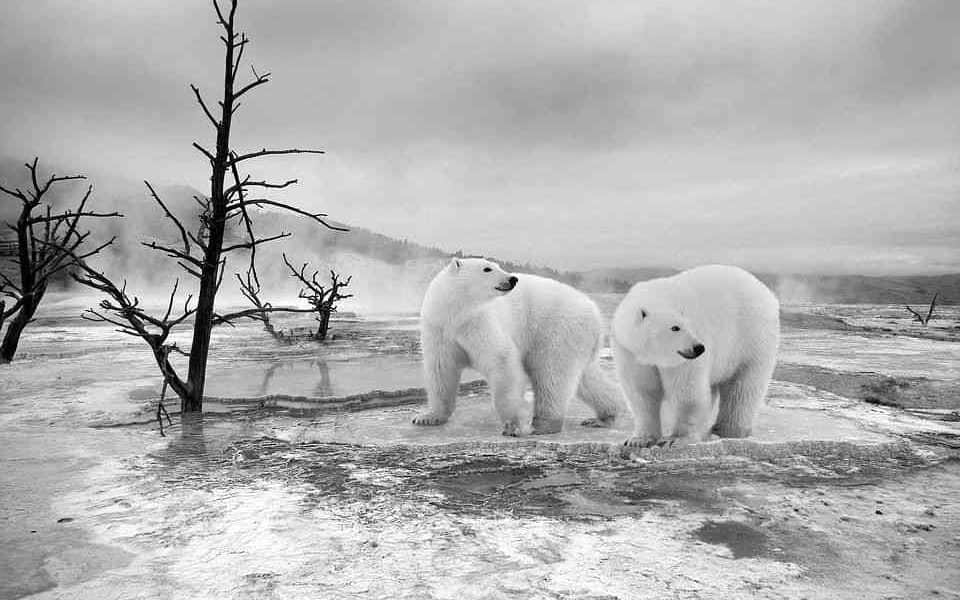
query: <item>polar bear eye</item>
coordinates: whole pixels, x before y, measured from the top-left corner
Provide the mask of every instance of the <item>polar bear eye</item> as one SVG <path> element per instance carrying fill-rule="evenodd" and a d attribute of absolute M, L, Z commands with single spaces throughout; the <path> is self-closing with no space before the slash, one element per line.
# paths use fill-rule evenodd
<path fill-rule="evenodd" d="M 679 332 L 680 331 L 680 327 L 675 325 L 671 327 L 671 331 L 675 332 Z"/>
<path fill-rule="evenodd" d="M 492 268 L 490 267 L 485 267 L 483 270 L 483 272 L 491 272 L 492 270 Z"/>

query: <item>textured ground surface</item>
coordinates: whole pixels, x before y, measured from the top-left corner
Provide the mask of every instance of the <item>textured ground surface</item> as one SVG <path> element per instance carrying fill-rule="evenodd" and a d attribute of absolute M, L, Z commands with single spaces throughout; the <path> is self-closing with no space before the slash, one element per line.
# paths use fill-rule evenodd
<path fill-rule="evenodd" d="M 304 347 L 267 348 L 253 329 L 222 334 L 241 350 L 219 358 L 218 396 L 261 396 L 261 400 L 212 403 L 204 421 L 176 423 L 162 439 L 150 419 L 157 379 L 143 353 L 106 345 L 107 333 L 63 329 L 79 338 L 59 351 L 55 323 L 28 344 L 25 359 L 5 369 L 0 387 L 0 598 L 458 598 L 960 598 L 960 467 L 955 398 L 921 411 L 868 403 L 845 388 L 854 372 L 867 379 L 915 377 L 946 386 L 957 376 L 944 368 L 960 350 L 955 343 L 915 338 L 851 336 L 835 330 L 793 331 L 784 336 L 791 381 L 776 381 L 754 438 L 625 453 L 620 445 L 631 427 L 627 417 L 611 431 L 578 427 L 586 409 L 574 405 L 564 434 L 518 440 L 502 438 L 483 386 L 466 386 L 453 421 L 440 429 L 410 426 L 420 392 L 346 394 L 417 385 L 415 345 L 408 322 L 396 322 L 346 331 L 345 339 L 311 368 Z M 332 390 L 324 403 L 301 398 L 303 388 Z M 839 348 L 837 361 L 829 362 L 829 348 Z"/>

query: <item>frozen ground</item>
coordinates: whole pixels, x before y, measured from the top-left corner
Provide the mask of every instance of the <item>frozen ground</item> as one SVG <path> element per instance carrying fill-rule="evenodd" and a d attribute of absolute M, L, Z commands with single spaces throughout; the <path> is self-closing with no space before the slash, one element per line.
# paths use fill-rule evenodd
<path fill-rule="evenodd" d="M 909 322 L 894 322 L 898 307 L 799 307 L 785 330 L 781 365 L 755 439 L 624 454 L 618 446 L 631 427 L 627 416 L 611 432 L 578 427 L 584 408 L 576 406 L 563 434 L 516 441 L 500 437 L 484 387 L 467 384 L 454 420 L 444 428 L 422 429 L 407 425 L 421 397 L 415 320 L 405 316 L 336 322 L 337 339 L 327 345 L 275 342 L 253 325 L 218 330 L 208 387 L 210 412 L 200 421 L 178 422 L 161 438 L 151 418 L 160 385 L 143 344 L 79 320 L 69 303 L 54 304 L 27 334 L 21 359 L 0 371 L 0 520 L 0 598 L 429 598 L 960 598 L 960 474 L 957 382 L 960 346 L 950 328 L 960 316 L 946 306 L 936 336 L 917 331 Z"/>

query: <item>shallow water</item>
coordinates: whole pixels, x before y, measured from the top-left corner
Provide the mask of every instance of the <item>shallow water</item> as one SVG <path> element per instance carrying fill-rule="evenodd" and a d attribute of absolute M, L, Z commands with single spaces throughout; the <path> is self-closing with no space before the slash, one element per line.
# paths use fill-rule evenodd
<path fill-rule="evenodd" d="M 207 394 L 215 397 L 259 397 L 279 394 L 318 398 L 339 397 L 376 390 L 395 390 L 422 386 L 417 318 L 408 316 L 383 316 L 375 318 L 349 318 L 332 321 L 333 340 L 323 343 L 308 340 L 278 341 L 267 334 L 259 323 L 249 322 L 215 329 L 207 379 Z M 783 331 L 780 355 L 781 362 L 814 365 L 840 371 L 867 371 L 897 376 L 952 380 L 960 378 L 960 343 L 898 335 L 787 328 Z M 62 302 L 54 307 L 68 306 L 67 312 L 47 309 L 27 331 L 18 360 L 68 363 L 83 358 L 85 377 L 110 379 L 109 371 L 122 371 L 126 380 L 145 379 L 137 394 L 144 398 L 159 394 L 159 379 L 149 351 L 141 340 L 115 332 L 112 328 L 83 320 L 77 315 L 78 307 Z M 916 329 L 906 318 L 895 318 L 903 308 L 892 306 L 810 305 L 790 308 L 844 319 L 848 323 L 877 328 L 881 324 L 908 334 Z M 313 327 L 312 319 L 299 315 L 280 315 L 274 320 L 278 328 L 306 331 Z M 946 329 L 960 323 L 960 307 L 940 307 L 941 318 L 933 323 Z M 604 312 L 610 314 L 621 296 L 608 294 L 597 296 Z M 183 332 L 173 339 L 182 345 L 189 346 L 189 332 Z M 468 372 L 464 380 L 478 377 Z"/>

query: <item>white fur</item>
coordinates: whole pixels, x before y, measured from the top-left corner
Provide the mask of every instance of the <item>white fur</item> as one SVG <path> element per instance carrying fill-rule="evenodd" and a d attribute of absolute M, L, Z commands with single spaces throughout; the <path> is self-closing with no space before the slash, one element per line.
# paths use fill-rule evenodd
<path fill-rule="evenodd" d="M 428 401 L 427 409 L 413 420 L 419 425 L 436 425 L 446 422 L 453 411 L 461 372 L 468 366 L 480 372 L 487 380 L 506 435 L 555 432 L 561 429 L 568 400 L 577 394 L 597 412 L 597 418 L 583 424 L 609 426 L 617 416 L 619 391 L 599 370 L 597 362 L 602 326 L 599 309 L 588 297 L 571 287 L 550 279 L 524 274 L 518 274 L 516 288 L 504 292 L 511 276 L 494 263 L 484 259 L 455 259 L 433 279 L 427 290 L 421 310 L 421 336 Z M 528 377 L 534 392 L 534 406 L 530 407 L 523 399 Z"/>
<path fill-rule="evenodd" d="M 757 412 L 763 401 L 775 366 L 779 340 L 779 302 L 771 291 L 750 273 L 734 266 L 710 265 L 691 269 L 670 277 L 641 282 L 634 285 L 616 310 L 612 324 L 612 344 L 619 378 L 635 420 L 635 433 L 626 444 L 644 446 L 660 442 L 681 443 L 702 441 L 714 430 L 720 437 L 746 437 L 750 435 Z M 687 359 L 681 352 L 693 357 L 697 344 L 704 346 L 703 355 Z"/>

